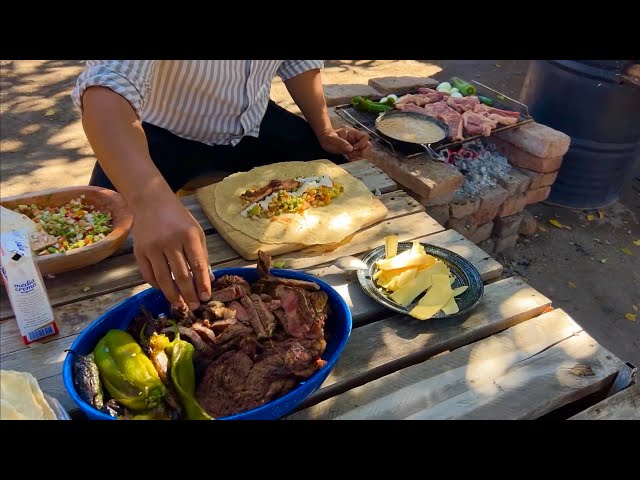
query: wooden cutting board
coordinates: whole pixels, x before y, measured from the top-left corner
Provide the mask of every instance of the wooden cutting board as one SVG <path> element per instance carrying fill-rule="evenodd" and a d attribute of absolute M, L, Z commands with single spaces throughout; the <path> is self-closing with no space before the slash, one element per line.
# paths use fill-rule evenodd
<path fill-rule="evenodd" d="M 248 260 L 253 260 L 257 259 L 257 252 L 261 250 L 270 255 L 274 256 L 304 249 L 309 247 L 309 245 L 287 243 L 283 244 L 271 244 L 263 243 L 235 229 L 219 217 L 215 208 L 215 190 L 218 184 L 212 184 L 197 191 L 196 195 L 205 214 L 215 229 L 229 244 L 239 255 Z M 386 218 L 388 212 L 384 211 L 372 216 L 362 228 L 363 229 L 376 223 Z M 200 201 L 201 195 L 206 195 L 208 201 L 204 202 Z M 336 246 L 329 244 L 323 246 L 330 250 Z M 347 243 L 348 238 L 339 243 Z M 350 168 L 345 169 L 351 173 Z"/>

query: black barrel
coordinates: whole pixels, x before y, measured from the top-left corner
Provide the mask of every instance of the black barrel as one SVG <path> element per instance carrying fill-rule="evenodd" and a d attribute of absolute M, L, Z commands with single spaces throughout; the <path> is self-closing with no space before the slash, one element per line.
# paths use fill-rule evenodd
<path fill-rule="evenodd" d="M 565 157 L 547 202 L 553 204 L 574 208 L 589 209 L 607 206 L 618 199 L 635 161 L 640 152 L 640 87 L 622 82 L 620 78 L 621 69 L 630 62 L 622 60 L 550 60 L 546 61 L 532 61 L 522 90 L 521 98 L 536 121 L 568 134 L 571 138 L 571 146 Z"/>

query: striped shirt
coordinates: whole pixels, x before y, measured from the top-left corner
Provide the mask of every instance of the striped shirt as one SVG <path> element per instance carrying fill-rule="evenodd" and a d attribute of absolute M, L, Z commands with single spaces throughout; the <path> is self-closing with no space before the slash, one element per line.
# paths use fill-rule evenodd
<path fill-rule="evenodd" d="M 258 137 L 260 124 L 268 104 L 272 79 L 277 75 L 285 81 L 309 70 L 323 67 L 325 62 L 318 60 L 89 60 L 72 93 L 73 104 L 82 109 L 82 94 L 90 86 L 108 87 L 128 100 L 141 120 L 165 129 L 181 137 L 202 142 L 209 145 L 235 145 L 246 135 Z"/>

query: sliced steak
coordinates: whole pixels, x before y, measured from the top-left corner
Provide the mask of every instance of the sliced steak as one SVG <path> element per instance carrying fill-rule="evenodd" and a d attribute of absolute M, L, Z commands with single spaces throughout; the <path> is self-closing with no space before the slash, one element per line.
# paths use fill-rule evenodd
<path fill-rule="evenodd" d="M 461 114 L 467 111 L 473 111 L 476 106 L 480 105 L 480 102 L 477 96 L 470 96 L 466 97 L 449 97 L 446 104 Z"/>
<path fill-rule="evenodd" d="M 267 333 L 263 325 L 257 312 L 254 304 L 252 300 L 247 296 L 243 296 L 240 300 L 241 303 L 248 315 L 250 323 L 259 339 L 266 338 L 268 337 Z"/>
<path fill-rule="evenodd" d="M 270 277 L 271 257 L 263 252 L 262 250 L 258 250 L 258 255 L 257 270 L 261 279 Z"/>
<path fill-rule="evenodd" d="M 246 290 L 242 286 L 236 285 L 231 286 L 227 287 L 220 290 L 216 290 L 212 292 L 211 300 L 215 300 L 219 302 L 225 303 L 225 304 L 234 300 L 238 300 L 247 294 Z"/>
<path fill-rule="evenodd" d="M 217 342 L 215 334 L 211 329 L 199 322 L 194 322 L 191 328 L 197 332 L 204 341 L 211 344 L 215 344 Z"/>
<path fill-rule="evenodd" d="M 236 312 L 236 316 L 237 320 L 245 324 L 249 324 L 249 316 L 245 309 L 238 301 L 233 301 L 229 303 L 228 307 Z"/>
<path fill-rule="evenodd" d="M 301 280 L 287 278 L 273 277 L 262 279 L 255 283 L 261 284 L 272 285 L 283 285 L 295 288 L 299 288 L 311 291 L 316 291 L 320 290 L 320 286 L 317 283 Z"/>
<path fill-rule="evenodd" d="M 220 319 L 234 318 L 236 315 L 236 311 L 228 307 L 223 303 L 216 300 L 212 300 L 205 305 L 201 305 L 201 309 L 206 313 L 208 312 L 212 314 L 213 318 Z"/>
<path fill-rule="evenodd" d="M 281 285 L 276 288 L 276 297 L 281 301 L 284 312 L 284 317 L 281 321 L 286 332 L 294 338 L 302 338 L 309 330 L 314 321 L 315 312 L 309 301 L 305 291 L 298 288 L 292 288 Z"/>
<path fill-rule="evenodd" d="M 251 288 L 248 282 L 243 278 L 239 276 L 231 275 L 224 275 L 216 280 L 213 285 L 213 290 L 221 290 L 236 285 L 242 287 L 244 291 L 248 294 L 251 292 Z M 214 299 L 214 297 L 211 298 Z"/>
<path fill-rule="evenodd" d="M 256 294 L 252 294 L 250 297 L 261 322 L 264 328 L 267 338 L 272 336 L 274 330 L 277 324 L 275 316 L 271 312 L 270 310 L 263 301 L 260 296 Z"/>

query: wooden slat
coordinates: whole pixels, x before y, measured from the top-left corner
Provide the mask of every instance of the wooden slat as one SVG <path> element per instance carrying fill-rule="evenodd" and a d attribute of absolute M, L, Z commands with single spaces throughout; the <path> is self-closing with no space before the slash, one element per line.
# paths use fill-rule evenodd
<path fill-rule="evenodd" d="M 537 418 L 562 406 L 608 387 L 624 364 L 610 352 L 603 348 L 562 310 L 555 310 L 482 340 L 438 357 L 391 374 L 331 398 L 291 416 L 298 419 L 529 419 Z"/>
<path fill-rule="evenodd" d="M 459 348 L 539 315 L 551 304 L 550 300 L 518 278 L 509 278 L 497 282 L 486 287 L 484 299 L 467 319 L 435 319 L 422 322 L 403 315 L 397 315 L 354 329 L 350 339 L 333 371 L 317 393 L 305 403 L 310 405 L 413 364 L 421 362 L 442 352 Z"/>
<path fill-rule="evenodd" d="M 130 254 L 111 258 L 97 264 L 78 271 L 65 273 L 57 275 L 53 278 L 46 278 L 45 282 L 50 300 L 53 306 L 57 306 L 116 291 L 143 283 L 134 255 Z M 402 217 L 417 212 L 421 212 L 425 209 L 403 191 L 381 195 L 380 200 L 386 205 L 389 211 L 388 218 L 381 222 L 393 226 L 397 223 L 400 230 L 406 229 L 407 222 Z M 241 263 L 238 254 L 217 234 L 207 235 L 206 240 L 210 261 L 213 266 L 234 261 Z M 368 243 L 360 240 L 361 238 L 368 239 L 368 230 L 360 234 L 355 235 L 348 248 L 357 250 L 361 252 L 365 250 Z M 0 319 L 10 318 L 13 314 L 10 304 L 3 289 L 4 298 L 0 310 Z M 412 227 L 414 232 L 426 233 L 435 229 L 431 226 L 432 221 L 421 227 L 419 223 Z M 318 255 L 318 260 L 314 263 L 312 258 L 307 260 L 307 264 L 311 265 L 321 263 L 326 260 Z M 90 287 L 90 290 L 84 291 L 85 287 Z M 343 246 L 340 251 L 344 250 Z"/>
<path fill-rule="evenodd" d="M 634 384 L 629 387 L 585 410 L 570 418 L 569 420 L 640 420 L 640 384 Z"/>
<path fill-rule="evenodd" d="M 510 278 L 488 286 L 483 301 L 466 320 L 434 320 L 430 322 L 422 322 L 399 315 L 354 329 L 350 339 L 336 367 L 321 389 L 307 404 L 316 403 L 327 397 L 371 380 L 371 374 L 376 378 L 451 349 L 470 343 L 540 314 L 550 304 L 549 300 L 519 279 Z M 5 358 L 11 366 L 21 365 L 32 372 L 40 380 L 41 375 L 45 380 L 62 367 L 56 360 L 64 360 L 65 351 L 76 337 L 75 333 L 93 320 L 86 318 L 90 303 L 96 299 L 56 308 L 57 313 L 72 309 L 78 312 L 67 317 L 81 320 L 67 331 L 64 324 L 60 335 L 73 335 L 63 341 L 60 337 L 46 344 L 25 349 L 16 333 L 11 345 L 3 344 L 3 352 L 18 347 L 21 351 L 3 355 L 1 360 L 5 369 Z M 59 398 L 62 387 L 62 378 L 60 374 L 57 380 L 50 379 L 47 383 L 53 390 L 47 392 Z M 360 287 L 354 285 L 353 292 Z M 389 312 L 383 309 L 382 314 Z"/>
<path fill-rule="evenodd" d="M 54 312 L 59 322 L 60 333 L 56 336 L 44 338 L 41 343 L 54 341 L 65 336 L 77 334 L 96 318 L 115 304 L 149 287 L 148 283 L 116 291 L 111 293 L 56 307 Z M 348 273 L 332 266 L 326 266 L 307 270 L 307 272 L 321 278 L 336 289 L 345 299 L 351 310 L 354 326 L 357 327 L 389 316 L 391 312 L 368 297 L 362 290 L 358 283 L 356 275 L 352 272 Z M 425 237 L 429 242 L 447 248 L 451 245 L 461 249 L 465 242 L 469 243 L 468 260 L 477 267 L 484 278 L 488 273 L 495 272 L 491 264 L 485 261 L 483 252 L 465 239 L 460 240 L 454 231 L 452 235 L 437 234 L 432 237 L 440 237 L 438 242 L 434 242 Z M 23 343 L 15 320 L 0 322 L 0 351 L 4 354 L 27 348 Z M 255 265 L 246 261 L 243 265 Z M 232 262 L 219 267 L 238 263 Z"/>

